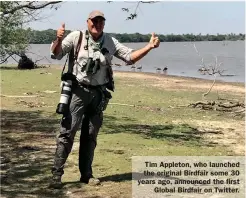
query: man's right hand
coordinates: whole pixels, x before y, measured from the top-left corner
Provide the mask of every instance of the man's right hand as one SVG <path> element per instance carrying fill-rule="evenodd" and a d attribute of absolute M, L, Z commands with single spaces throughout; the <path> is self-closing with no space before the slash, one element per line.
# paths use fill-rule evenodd
<path fill-rule="evenodd" d="M 57 36 L 58 40 L 62 40 L 64 36 L 65 32 L 65 23 L 62 23 L 62 25 L 57 31 Z"/>
<path fill-rule="evenodd" d="M 55 56 L 58 55 L 61 51 L 62 50 L 61 46 L 62 42 L 65 32 L 65 23 L 62 23 L 61 27 L 57 30 L 57 36 L 56 40 L 54 40 L 52 45 L 51 47 L 51 51 Z"/>

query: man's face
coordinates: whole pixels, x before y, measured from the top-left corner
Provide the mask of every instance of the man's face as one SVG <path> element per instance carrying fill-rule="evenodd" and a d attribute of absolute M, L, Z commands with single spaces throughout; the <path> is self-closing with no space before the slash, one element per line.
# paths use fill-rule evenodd
<path fill-rule="evenodd" d="M 105 23 L 105 20 L 101 17 L 96 17 L 92 19 L 88 19 L 87 21 L 88 29 L 93 36 L 100 36 L 103 31 Z"/>

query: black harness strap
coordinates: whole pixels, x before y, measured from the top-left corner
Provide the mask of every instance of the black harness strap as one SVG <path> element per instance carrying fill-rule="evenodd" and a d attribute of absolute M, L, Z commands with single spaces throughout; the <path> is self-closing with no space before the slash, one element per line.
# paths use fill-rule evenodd
<path fill-rule="evenodd" d="M 74 52 L 74 48 L 72 48 L 69 54 L 69 62 L 68 69 L 68 73 L 72 73 L 73 71 L 74 61 L 77 60 L 78 55 L 81 45 L 82 37 L 82 33 L 80 30 L 80 34 L 79 39 L 77 44 L 75 54 Z"/>
<path fill-rule="evenodd" d="M 77 60 L 78 54 L 80 50 L 82 38 L 82 32 L 80 31 L 79 39 L 77 45 L 75 53 L 74 52 L 74 47 L 72 47 L 72 48 L 66 59 L 65 64 L 64 63 L 63 69 L 61 75 L 62 76 L 64 72 L 67 61 L 69 59 L 68 69 L 68 73 L 72 73 L 73 71 L 74 60 Z M 69 66 L 70 64 L 70 68 Z"/>
<path fill-rule="evenodd" d="M 74 60 L 77 60 L 78 54 L 80 50 L 82 38 L 82 33 L 80 30 L 80 34 L 79 39 L 77 45 L 76 52 L 75 53 Z"/>

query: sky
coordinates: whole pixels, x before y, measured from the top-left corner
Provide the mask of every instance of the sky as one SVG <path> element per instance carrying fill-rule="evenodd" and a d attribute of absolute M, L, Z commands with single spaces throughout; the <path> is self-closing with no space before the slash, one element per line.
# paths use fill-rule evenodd
<path fill-rule="evenodd" d="M 129 15 L 129 13 L 122 11 L 122 8 L 129 8 L 133 13 L 137 5 L 136 2 L 115 1 L 110 3 L 103 1 L 63 1 L 58 11 L 47 9 L 42 12 L 42 17 L 48 17 L 40 21 L 34 22 L 28 25 L 33 29 L 38 30 L 55 29 L 59 28 L 62 22 L 64 22 L 67 30 L 78 30 L 86 28 L 86 21 L 89 14 L 92 10 L 100 10 L 105 14 L 106 22 L 104 31 L 112 33 L 136 33 L 147 34 L 154 32 L 157 34 L 184 34 L 188 33 L 199 34 L 212 34 L 245 33 L 245 1 L 219 1 L 215 2 L 211 1 L 169 1 L 165 1 L 149 4 L 140 4 L 137 10 L 138 17 L 133 20 L 125 20 Z"/>

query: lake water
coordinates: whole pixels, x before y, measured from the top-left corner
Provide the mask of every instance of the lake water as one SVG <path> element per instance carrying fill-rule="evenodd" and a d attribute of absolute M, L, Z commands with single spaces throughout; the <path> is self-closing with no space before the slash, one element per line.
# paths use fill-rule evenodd
<path fill-rule="evenodd" d="M 206 65 L 215 63 L 215 56 L 217 56 L 218 63 L 224 63 L 220 66 L 221 70 L 226 70 L 222 73 L 229 76 L 217 77 L 218 80 L 229 82 L 245 82 L 245 41 L 233 41 L 211 42 L 208 41 L 204 42 L 165 42 L 161 43 L 159 48 L 153 50 L 146 56 L 136 64 L 137 67 L 141 65 L 143 72 L 157 73 L 156 68 L 161 68 L 168 67 L 167 75 L 172 75 L 193 77 L 209 79 L 213 79 L 213 76 L 205 75 L 200 74 L 198 70 L 201 66 L 202 57 L 205 64 Z M 49 54 L 50 44 L 34 44 L 29 47 L 30 53 L 26 53 L 34 60 L 42 59 L 37 64 L 60 64 L 62 67 L 66 59 L 64 58 L 60 61 L 51 59 Z M 117 63 L 123 65 L 119 67 L 115 66 L 113 70 L 126 71 L 130 71 L 141 72 L 137 70 L 132 70 L 130 66 L 124 66 L 124 64 L 121 60 L 114 58 L 112 63 Z M 146 45 L 146 43 L 125 43 L 125 45 L 134 49 L 138 49 Z M 17 63 L 13 60 L 9 60 L 8 64 Z M 164 75 L 162 71 L 160 73 Z"/>

